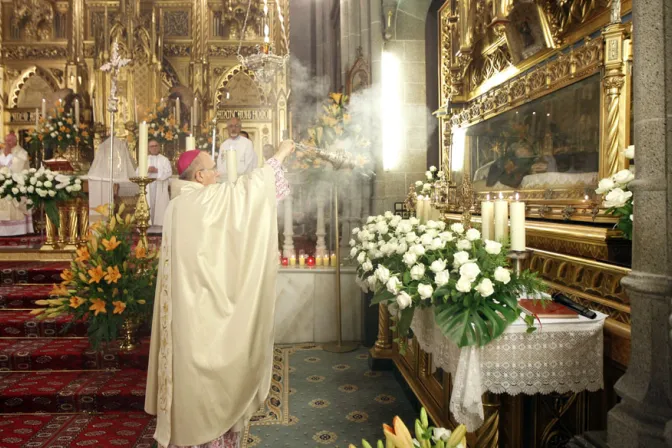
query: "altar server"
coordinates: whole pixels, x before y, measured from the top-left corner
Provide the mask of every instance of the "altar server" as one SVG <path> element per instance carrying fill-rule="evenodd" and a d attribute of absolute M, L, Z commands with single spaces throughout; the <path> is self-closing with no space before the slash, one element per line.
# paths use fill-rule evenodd
<path fill-rule="evenodd" d="M 32 214 L 24 204 L 17 204 L 11 199 L 0 200 L 0 236 L 24 235 L 33 232 Z M 0 169 L 7 168 L 14 173 L 19 173 L 29 168 L 29 159 L 27 151 L 17 144 L 17 138 L 14 133 L 10 133 L 5 138 L 5 143 L 4 147 L 0 153 Z"/>
<path fill-rule="evenodd" d="M 151 226 L 162 226 L 166 208 L 170 200 L 169 193 L 169 189 L 170 179 L 172 175 L 172 168 L 169 159 L 160 153 L 160 144 L 155 140 L 149 140 L 148 145 L 148 177 L 156 179 L 155 181 L 148 185 L 148 200 L 150 208 Z"/>
<path fill-rule="evenodd" d="M 237 154 L 237 171 L 239 175 L 248 173 L 258 167 L 258 157 L 254 150 L 252 142 L 247 138 L 241 135 L 241 129 L 242 125 L 240 120 L 234 117 L 229 120 L 227 124 L 227 129 L 229 137 L 220 146 L 217 161 L 217 168 L 220 174 L 220 182 L 227 181 L 227 170 L 226 155 L 225 151 L 230 150 L 235 150 Z"/>
<path fill-rule="evenodd" d="M 273 354 L 273 329 L 278 246 L 277 231 L 277 201 L 290 193 L 281 163 L 294 149 L 294 142 L 283 142 L 278 152 L 260 168 L 239 177 L 236 183 L 216 183 L 219 173 L 209 154 L 196 150 L 184 152 L 178 160 L 178 173 L 186 183 L 167 207 L 164 222 L 151 337 L 145 407 L 146 412 L 157 416 L 156 439 L 160 447 L 236 447 L 248 421 L 264 402 L 270 389 Z"/>

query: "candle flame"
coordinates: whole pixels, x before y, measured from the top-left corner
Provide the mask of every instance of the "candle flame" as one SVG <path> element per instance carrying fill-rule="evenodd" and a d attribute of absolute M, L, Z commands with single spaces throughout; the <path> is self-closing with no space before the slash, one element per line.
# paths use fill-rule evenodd
<path fill-rule="evenodd" d="M 519 193 L 516 192 L 515 195 L 515 201 L 518 201 L 519 199 Z"/>
<path fill-rule="evenodd" d="M 489 192 L 486 197 L 486 200 L 489 201 L 490 201 L 491 198 Z"/>
<path fill-rule="evenodd" d="M 499 194 L 499 199 L 502 200 L 503 198 L 503 194 L 501 191 Z"/>
<path fill-rule="evenodd" d="M 584 200 L 588 201 L 589 200 L 589 196 L 587 195 L 585 195 L 584 198 Z"/>

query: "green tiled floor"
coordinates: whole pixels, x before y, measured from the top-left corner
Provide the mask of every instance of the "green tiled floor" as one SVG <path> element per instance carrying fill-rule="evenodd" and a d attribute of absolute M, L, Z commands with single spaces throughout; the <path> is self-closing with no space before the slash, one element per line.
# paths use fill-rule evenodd
<path fill-rule="evenodd" d="M 394 415 L 399 415 L 408 425 L 412 425 L 416 417 L 416 413 L 391 372 L 370 372 L 367 364 L 368 352 L 364 347 L 352 353 L 334 354 L 314 349 L 293 349 L 290 354 L 289 381 L 289 424 L 259 425 L 251 426 L 246 442 L 242 447 L 332 447 L 346 448 L 350 442 L 359 447 L 362 437 L 372 442 L 382 437 L 382 424 L 391 422 Z"/>

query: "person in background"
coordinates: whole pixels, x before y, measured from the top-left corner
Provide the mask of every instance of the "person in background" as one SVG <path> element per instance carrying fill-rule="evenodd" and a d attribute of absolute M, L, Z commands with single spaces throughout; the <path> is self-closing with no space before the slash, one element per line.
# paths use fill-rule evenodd
<path fill-rule="evenodd" d="M 242 127 L 240 119 L 234 117 L 229 120 L 227 124 L 227 130 L 229 138 L 222 143 L 219 149 L 219 154 L 217 158 L 217 169 L 220 174 L 219 182 L 223 182 L 227 180 L 226 155 L 226 151 L 231 150 L 235 150 L 237 154 L 237 173 L 240 175 L 248 173 L 258 167 L 258 157 L 254 150 L 252 142 L 241 135 L 241 129 Z"/>
<path fill-rule="evenodd" d="M 32 213 L 22 204 L 16 205 L 12 199 L 0 200 L 0 236 L 12 236 L 33 233 Z M 5 144 L 0 153 L 0 169 L 4 170 L 7 169 L 13 173 L 19 173 L 29 168 L 29 157 L 27 151 L 17 144 L 17 136 L 12 132 L 5 137 Z"/>
<path fill-rule="evenodd" d="M 169 181 L 172 175 L 172 168 L 169 159 L 160 153 L 161 146 L 156 140 L 150 139 L 148 143 L 148 177 L 156 180 L 147 186 L 148 192 L 148 200 L 150 208 L 151 226 L 162 226 L 164 214 L 170 200 L 169 193 Z"/>

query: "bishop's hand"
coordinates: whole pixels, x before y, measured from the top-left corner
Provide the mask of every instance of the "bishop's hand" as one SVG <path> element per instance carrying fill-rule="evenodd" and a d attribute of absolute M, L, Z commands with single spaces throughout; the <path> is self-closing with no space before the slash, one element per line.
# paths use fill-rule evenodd
<path fill-rule="evenodd" d="M 294 152 L 295 148 L 295 142 L 291 140 L 283 140 L 280 144 L 274 158 L 280 162 L 283 163 L 286 158 Z"/>

